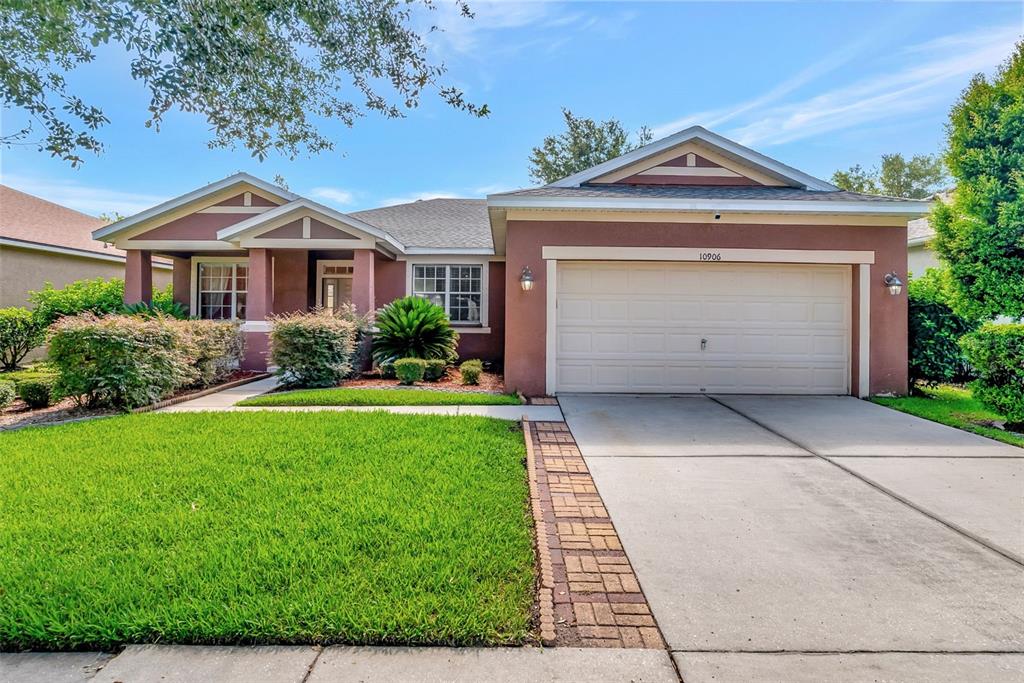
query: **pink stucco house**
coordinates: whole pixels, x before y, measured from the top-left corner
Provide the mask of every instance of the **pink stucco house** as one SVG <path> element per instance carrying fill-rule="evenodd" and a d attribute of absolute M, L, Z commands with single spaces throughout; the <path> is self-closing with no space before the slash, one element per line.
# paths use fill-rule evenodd
<path fill-rule="evenodd" d="M 567 392 L 665 392 L 849 394 L 904 393 L 907 388 L 907 300 L 897 284 L 907 279 L 907 221 L 928 211 L 925 202 L 847 192 L 700 127 L 695 126 L 544 187 L 492 195 L 483 199 L 435 199 L 346 214 L 246 174 L 233 175 L 94 232 L 94 237 L 127 251 L 127 302 L 151 297 L 151 260 L 155 254 L 172 260 L 175 298 L 199 317 L 242 320 L 248 343 L 246 367 L 265 368 L 270 314 L 350 302 L 365 312 L 412 292 L 443 305 L 461 334 L 460 355 L 492 360 L 503 365 L 507 386 L 531 394 Z"/>

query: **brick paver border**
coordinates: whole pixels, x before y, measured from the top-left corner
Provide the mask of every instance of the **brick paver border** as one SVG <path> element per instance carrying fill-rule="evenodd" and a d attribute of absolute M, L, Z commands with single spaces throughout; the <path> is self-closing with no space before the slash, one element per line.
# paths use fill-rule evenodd
<path fill-rule="evenodd" d="M 545 645 L 589 647 L 664 648 L 664 642 L 638 581 L 583 458 L 565 422 L 532 422 L 523 420 L 531 502 L 535 522 L 540 570 L 539 601 L 541 640 Z"/>

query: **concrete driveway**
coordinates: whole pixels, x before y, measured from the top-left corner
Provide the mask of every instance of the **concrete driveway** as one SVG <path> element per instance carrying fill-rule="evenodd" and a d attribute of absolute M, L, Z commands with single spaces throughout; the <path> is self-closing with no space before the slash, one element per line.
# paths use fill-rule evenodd
<path fill-rule="evenodd" d="M 745 681 L 1024 681 L 1024 451 L 848 397 L 650 396 L 560 396 L 561 405 L 686 683 Z"/>

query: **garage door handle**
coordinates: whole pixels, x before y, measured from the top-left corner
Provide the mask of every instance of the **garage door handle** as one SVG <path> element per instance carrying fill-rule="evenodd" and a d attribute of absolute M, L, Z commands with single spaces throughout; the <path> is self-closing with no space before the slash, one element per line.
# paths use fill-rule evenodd
<path fill-rule="evenodd" d="M 701 341 L 701 349 L 702 351 L 706 350 L 708 340 L 706 338 L 702 338 Z"/>

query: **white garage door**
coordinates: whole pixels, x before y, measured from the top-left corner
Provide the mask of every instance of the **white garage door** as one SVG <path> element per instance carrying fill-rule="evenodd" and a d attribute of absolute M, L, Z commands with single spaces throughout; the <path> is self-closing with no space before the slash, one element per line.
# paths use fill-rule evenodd
<path fill-rule="evenodd" d="M 847 266 L 641 262 L 559 262 L 557 266 L 556 356 L 555 371 L 558 392 L 666 392 L 846 394 L 849 390 L 851 269 Z"/>

